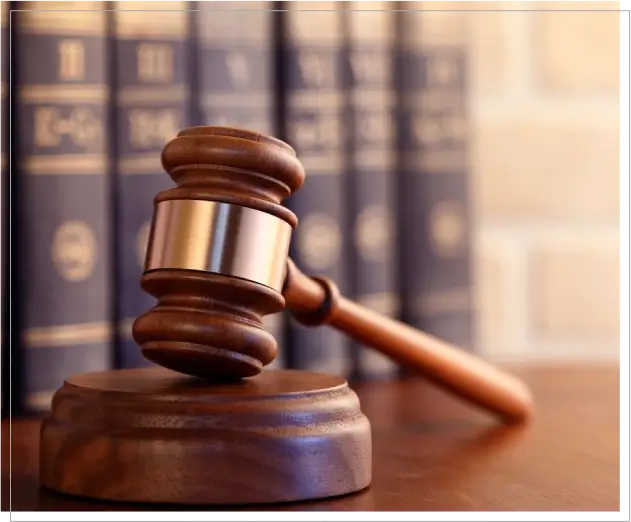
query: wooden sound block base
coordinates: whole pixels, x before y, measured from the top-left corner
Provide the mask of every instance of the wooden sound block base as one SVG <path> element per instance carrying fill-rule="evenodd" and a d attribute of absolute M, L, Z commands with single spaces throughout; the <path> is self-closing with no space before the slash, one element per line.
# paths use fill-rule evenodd
<path fill-rule="evenodd" d="M 161 368 L 149 368 L 84 374 L 69 378 L 54 396 L 51 413 L 42 425 L 40 451 L 40 480 L 42 485 L 56 491 L 95 499 L 130 502 L 231 505 L 293 501 L 331 497 L 358 491 L 368 486 L 371 480 L 371 426 L 361 411 L 358 398 L 342 378 L 293 370 L 268 370 L 256 377 L 229 384 L 213 384 Z"/>

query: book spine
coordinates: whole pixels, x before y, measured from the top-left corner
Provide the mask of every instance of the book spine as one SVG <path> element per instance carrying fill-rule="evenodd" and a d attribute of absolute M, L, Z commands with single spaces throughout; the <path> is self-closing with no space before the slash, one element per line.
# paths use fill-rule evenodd
<path fill-rule="evenodd" d="M 197 76 L 196 101 L 197 125 L 221 125 L 245 128 L 270 135 L 278 133 L 276 127 L 273 20 L 272 2 L 245 2 L 198 2 L 194 13 L 195 27 L 195 68 Z M 265 316 L 263 321 L 266 328 L 277 340 L 279 352 L 275 360 L 268 368 L 285 366 L 284 313 Z"/>
<path fill-rule="evenodd" d="M 349 255 L 351 292 L 354 299 L 360 304 L 390 317 L 396 317 L 399 312 L 396 272 L 398 267 L 395 223 L 396 165 L 394 62 L 394 41 L 395 37 L 394 12 L 389 10 L 388 2 L 375 2 L 353 2 L 353 10 L 345 11 L 346 47 L 345 55 L 347 96 L 347 145 L 349 173 L 348 194 Z M 360 379 L 391 378 L 397 375 L 397 365 L 390 359 L 375 351 L 353 343 L 354 376 Z"/>
<path fill-rule="evenodd" d="M 468 186 L 469 180 L 468 138 L 466 105 L 467 83 L 467 59 L 465 13 L 449 10 L 432 12 L 401 12 L 400 25 L 401 44 L 399 57 L 401 182 L 400 191 L 401 269 L 404 299 L 404 319 L 412 325 L 468 350 L 474 350 L 472 304 L 472 282 L 470 270 L 471 228 L 472 224 Z M 405 8 L 416 9 L 416 2 L 405 2 Z"/>
<path fill-rule="evenodd" d="M 282 41 L 279 61 L 282 103 L 282 138 L 293 146 L 307 173 L 306 180 L 302 188 L 287 200 L 287 206 L 295 212 L 299 220 L 290 245 L 290 256 L 306 274 L 325 276 L 336 282 L 342 292 L 346 292 L 345 261 L 347 248 L 345 218 L 346 209 L 343 139 L 343 36 L 341 7 L 338 2 L 287 2 L 282 5 L 279 22 Z M 290 319 L 289 329 L 290 347 L 288 360 L 291 367 L 345 376 L 349 375 L 351 370 L 349 345 L 345 336 L 326 326 L 314 328 L 304 327 Z"/>
<path fill-rule="evenodd" d="M 116 2 L 113 17 L 115 60 L 115 74 L 113 80 L 116 98 L 115 125 L 116 153 L 115 199 L 114 204 L 116 239 L 115 245 L 116 281 L 116 313 L 117 333 L 116 366 L 120 368 L 133 368 L 154 365 L 142 356 L 141 350 L 132 337 L 131 330 L 134 319 L 155 305 L 155 299 L 141 289 L 140 283 L 153 212 L 153 201 L 157 193 L 174 185 L 161 166 L 161 153 L 164 145 L 190 122 L 190 98 L 187 61 L 189 16 L 187 2 Z"/>
<path fill-rule="evenodd" d="M 9 107 L 8 100 L 9 42 L 8 38 L 9 10 L 10 2 L 4 1 L 0 3 L 0 20 L 1 56 L 0 71 L 1 77 L 0 81 L 1 107 L 1 150 L 0 154 L 1 176 L 1 225 L 1 245 L 0 249 L 1 265 L 0 285 L 1 291 L 1 320 L 0 341 L 1 345 L 0 360 L 0 372 L 1 414 L 3 419 L 8 412 L 9 383 L 8 322 L 9 317 L 8 308 L 9 303 L 7 286 L 8 264 L 8 242 L 7 238 L 8 226 L 8 205 L 9 201 L 8 192 L 9 187 L 8 180 L 8 148 L 9 142 L 8 137 Z"/>
<path fill-rule="evenodd" d="M 48 410 L 53 393 L 70 374 L 109 369 L 112 363 L 111 280 L 108 137 L 108 97 L 106 23 L 105 2 L 77 2 L 72 4 L 73 12 L 49 10 L 46 2 L 19 3 L 12 17 L 16 56 L 12 88 L 16 91 L 16 120 L 17 157 L 11 168 L 19 170 L 20 184 L 19 199 L 12 202 L 18 207 L 19 228 L 19 279 L 15 284 L 20 300 L 21 369 L 23 376 L 23 406 L 29 411 Z"/>

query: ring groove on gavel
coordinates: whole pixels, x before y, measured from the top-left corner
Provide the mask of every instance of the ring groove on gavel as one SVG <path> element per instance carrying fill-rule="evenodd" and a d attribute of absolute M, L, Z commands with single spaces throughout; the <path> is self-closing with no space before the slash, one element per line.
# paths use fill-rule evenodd
<path fill-rule="evenodd" d="M 156 306 L 137 318 L 133 326 L 133 335 L 148 359 L 173 370 L 212 380 L 232 380 L 256 375 L 277 356 L 277 342 L 264 328 L 261 320 L 264 315 L 278 312 L 286 305 L 299 322 L 311 326 L 327 324 L 374 348 L 454 393 L 512 422 L 528 419 L 532 409 L 530 392 L 521 381 L 478 358 L 429 335 L 362 307 L 340 295 L 335 283 L 325 278 L 308 277 L 300 272 L 288 257 L 290 235 L 297 224 L 297 217 L 280 202 L 302 186 L 306 175 L 291 146 L 251 131 L 217 127 L 196 127 L 182 131 L 164 147 L 162 165 L 178 186 L 159 193 L 154 200 L 154 213 L 144 272 L 141 281 L 142 288 L 158 299 Z"/>

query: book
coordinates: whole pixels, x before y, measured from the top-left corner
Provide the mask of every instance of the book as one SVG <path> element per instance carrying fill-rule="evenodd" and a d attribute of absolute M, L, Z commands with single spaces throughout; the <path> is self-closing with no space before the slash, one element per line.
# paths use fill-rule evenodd
<path fill-rule="evenodd" d="M 317 275 L 330 278 L 345 292 L 347 283 L 345 265 L 347 250 L 345 214 L 346 186 L 344 167 L 343 111 L 343 34 L 341 5 L 336 2 L 283 2 L 277 15 L 279 100 L 280 136 L 295 149 L 306 170 L 306 181 L 301 189 L 287 199 L 287 205 L 297 216 L 299 221 L 290 243 L 290 256 L 300 269 L 308 275 Z M 288 363 L 293 368 L 345 376 L 351 373 L 348 341 L 344 335 L 327 326 L 304 327 L 291 318 L 288 325 L 289 348 Z"/>
<path fill-rule="evenodd" d="M 13 361 L 19 360 L 21 408 L 27 411 L 43 411 L 49 408 L 52 395 L 68 375 L 111 368 L 112 360 L 110 213 L 108 138 L 108 100 L 106 14 L 104 2 L 70 2 L 52 6 L 47 2 L 19 3 L 12 15 L 13 52 L 12 87 L 16 99 L 12 114 L 12 140 L 16 145 L 11 177 L 20 183 L 12 205 L 16 211 L 17 261 L 14 265 L 16 280 L 12 281 L 12 303 L 19 313 L 19 348 Z"/>
<path fill-rule="evenodd" d="M 131 2 L 116 2 L 112 25 L 114 49 L 111 79 L 116 105 L 114 124 L 116 168 L 113 208 L 116 235 L 115 248 L 116 296 L 116 367 L 131 368 L 154 365 L 142 353 L 131 332 L 134 319 L 154 306 L 156 302 L 154 297 L 142 290 L 140 284 L 153 212 L 153 204 L 156 194 L 175 185 L 161 166 L 161 153 L 166 143 L 175 137 L 179 131 L 190 124 L 191 99 L 188 60 L 189 50 L 189 25 L 188 2 Z"/>
<path fill-rule="evenodd" d="M 345 78 L 347 106 L 346 146 L 348 167 L 348 197 L 349 277 L 351 296 L 360 304 L 389 317 L 397 317 L 400 311 L 397 281 L 398 263 L 398 249 L 396 224 L 396 160 L 394 59 L 395 55 L 395 13 L 388 2 L 352 2 L 351 9 L 345 12 Z M 359 379 L 396 377 L 399 366 L 376 350 L 368 349 L 353 342 L 352 353 L 354 364 L 354 376 Z"/>
<path fill-rule="evenodd" d="M 400 94 L 398 115 L 400 158 L 400 215 L 399 219 L 403 308 L 403 319 L 410 324 L 467 350 L 474 350 L 472 301 L 471 238 L 472 221 L 469 190 L 469 168 L 467 110 L 467 78 L 466 13 L 451 10 L 459 7 L 450 1 L 431 5 L 436 11 L 399 11 L 398 89 Z M 406 2 L 401 8 L 419 9 L 423 2 Z"/>
<path fill-rule="evenodd" d="M 273 20 L 272 2 L 260 1 L 249 1 L 225 2 L 194 2 L 193 21 L 194 58 L 193 67 L 196 76 L 194 89 L 195 125 L 216 125 L 244 128 L 273 136 L 277 133 L 276 111 Z M 286 313 L 281 312 L 263 317 L 265 328 L 277 339 L 278 354 L 274 362 L 267 367 L 285 367 L 285 349 L 284 326 Z"/>

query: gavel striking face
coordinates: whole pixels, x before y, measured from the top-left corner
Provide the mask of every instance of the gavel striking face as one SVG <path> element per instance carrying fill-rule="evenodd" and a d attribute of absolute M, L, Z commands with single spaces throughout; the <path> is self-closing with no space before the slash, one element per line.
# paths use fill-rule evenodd
<path fill-rule="evenodd" d="M 250 131 L 220 127 L 194 127 L 182 131 L 164 147 L 162 158 L 163 166 L 177 186 L 157 195 L 141 285 L 144 290 L 158 299 L 157 306 L 136 319 L 132 333 L 146 358 L 160 365 L 186 374 L 214 380 L 227 380 L 255 375 L 276 358 L 277 340 L 263 328 L 262 316 L 280 311 L 286 305 L 282 292 L 291 233 L 298 223 L 295 214 L 281 204 L 282 200 L 301 187 L 306 177 L 293 149 L 282 141 Z"/>
<path fill-rule="evenodd" d="M 362 307 L 340 295 L 334 281 L 302 274 L 288 257 L 291 233 L 298 224 L 296 216 L 280 203 L 304 184 L 305 172 L 293 149 L 282 141 L 247 130 L 207 126 L 186 129 L 164 147 L 162 165 L 177 186 L 157 195 L 154 202 L 154 214 L 141 284 L 144 290 L 158 299 L 157 306 L 137 318 L 133 326 L 133 335 L 147 359 L 172 370 L 213 381 L 222 381 L 255 376 L 277 356 L 277 342 L 264 328 L 261 320 L 264 315 L 280 311 L 286 305 L 297 320 L 306 325 L 316 326 L 325 323 L 342 331 L 364 345 L 380 351 L 394 360 L 465 399 L 498 415 L 505 421 L 523 421 L 531 414 L 531 394 L 521 381 L 474 356 L 409 326 Z"/>

